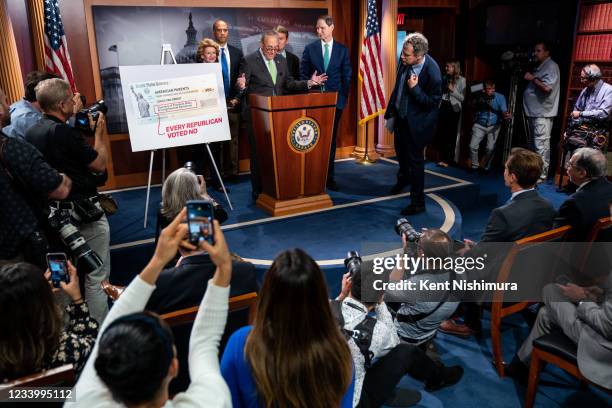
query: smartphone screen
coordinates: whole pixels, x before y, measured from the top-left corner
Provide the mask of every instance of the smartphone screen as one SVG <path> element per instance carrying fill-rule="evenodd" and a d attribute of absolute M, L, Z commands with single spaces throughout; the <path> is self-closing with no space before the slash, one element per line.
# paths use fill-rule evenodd
<path fill-rule="evenodd" d="M 212 203 L 210 201 L 202 200 L 191 200 L 186 203 L 187 209 L 187 218 L 189 233 L 189 241 L 196 246 L 200 241 L 205 240 L 211 244 L 214 244 L 213 228 L 212 221 L 214 217 L 214 212 Z"/>
<path fill-rule="evenodd" d="M 60 287 L 60 282 L 62 281 L 68 284 L 70 280 L 69 278 L 67 262 L 67 258 L 65 253 L 47 253 L 47 261 L 49 269 L 51 273 L 51 279 L 53 286 L 57 288 Z"/>

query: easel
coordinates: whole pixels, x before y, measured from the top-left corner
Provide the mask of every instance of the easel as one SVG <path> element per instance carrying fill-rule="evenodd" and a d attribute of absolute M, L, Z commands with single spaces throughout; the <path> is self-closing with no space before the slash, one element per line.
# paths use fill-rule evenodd
<path fill-rule="evenodd" d="M 150 195 L 151 183 L 155 150 L 151 150 L 150 155 L 150 159 L 146 198 L 144 217 L 144 224 L 143 228 L 147 229 L 148 214 Z M 231 210 L 233 210 L 233 207 L 215 161 L 209 146 L 209 143 L 205 143 L 211 162 L 212 161 L 216 174 L 221 185 L 225 196 Z M 160 60 L 160 65 L 165 65 L 165 54 L 169 53 L 174 64 L 177 64 L 175 57 L 171 48 L 171 44 L 162 44 Z M 165 167 L 166 163 L 165 150 L 167 149 L 162 149 L 162 186 L 165 181 Z"/>

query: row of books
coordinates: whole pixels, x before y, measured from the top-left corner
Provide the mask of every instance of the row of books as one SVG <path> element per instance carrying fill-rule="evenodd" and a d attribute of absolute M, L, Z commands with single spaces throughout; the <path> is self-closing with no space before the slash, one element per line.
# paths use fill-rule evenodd
<path fill-rule="evenodd" d="M 591 31 L 612 30 L 612 3 L 605 3 L 601 4 L 583 5 L 581 11 L 578 31 Z"/>
<path fill-rule="evenodd" d="M 605 61 L 612 60 L 612 34 L 600 34 L 598 35 L 578 35 L 576 39 L 574 57 L 575 60 L 588 61 Z"/>

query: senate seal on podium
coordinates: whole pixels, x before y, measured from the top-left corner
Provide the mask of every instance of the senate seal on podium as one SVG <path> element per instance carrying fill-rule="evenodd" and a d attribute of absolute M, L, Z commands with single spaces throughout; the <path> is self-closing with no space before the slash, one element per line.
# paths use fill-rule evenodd
<path fill-rule="evenodd" d="M 315 147 L 319 139 L 320 131 L 319 124 L 314 119 L 307 117 L 301 117 L 294 121 L 289 128 L 287 137 L 289 145 L 296 153 L 307 153 Z"/>

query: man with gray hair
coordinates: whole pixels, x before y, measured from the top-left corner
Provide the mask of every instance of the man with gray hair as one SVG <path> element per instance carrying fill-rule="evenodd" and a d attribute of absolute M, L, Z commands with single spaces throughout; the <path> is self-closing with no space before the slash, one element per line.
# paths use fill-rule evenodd
<path fill-rule="evenodd" d="M 594 64 L 587 64 L 582 69 L 580 75 L 580 82 L 587 86 L 581 92 L 575 104 L 571 115 L 573 119 L 584 118 L 588 120 L 602 122 L 609 122 L 612 118 L 612 86 L 602 80 L 602 74 L 600 68 Z"/>
<path fill-rule="evenodd" d="M 107 280 L 110 272 L 110 232 L 108 222 L 99 202 L 97 187 L 105 183 L 108 155 L 106 147 L 108 142 L 104 114 L 100 112 L 96 118 L 89 114 L 90 132 L 94 140 L 93 147 L 86 141 L 82 132 L 68 125 L 67 121 L 73 116 L 77 97 L 72 91 L 68 82 L 58 78 L 43 80 L 35 88 L 37 100 L 44 114 L 42 118 L 26 132 L 26 140 L 39 150 L 47 162 L 58 171 L 67 175 L 73 181 L 71 193 L 63 200 L 51 202 L 52 213 L 61 213 L 63 209 L 70 212 L 70 219 L 77 220 L 76 225 L 89 246 L 99 257 L 102 262 L 99 267 L 93 262 L 87 266 L 95 269 L 85 275 L 85 295 L 92 317 L 101 324 L 108 311 L 107 298 L 100 285 L 103 280 Z M 78 268 L 84 271 L 86 262 L 78 262 Z M 85 255 L 78 260 L 85 260 Z"/>
<path fill-rule="evenodd" d="M 437 62 L 428 53 L 428 40 L 420 33 L 410 33 L 404 43 L 401 55 L 401 64 L 398 70 L 396 83 L 385 112 L 386 125 L 389 130 L 395 133 L 395 149 L 399 164 L 396 184 L 391 188 L 391 194 L 398 194 L 406 185 L 411 184 L 411 204 L 402 210 L 401 215 L 412 215 L 425 211 L 424 176 L 424 149 L 432 140 L 435 130 L 442 93 L 442 76 Z"/>
<path fill-rule="evenodd" d="M 607 163 L 605 155 L 599 150 L 592 148 L 580 148 L 575 151 L 566 166 L 567 173 L 571 182 L 578 186 L 577 191 L 561 205 L 554 220 L 554 228 L 568 224 L 572 226 L 571 235 L 575 241 L 584 241 L 590 229 L 599 218 L 609 215 L 609 203 L 612 199 L 612 184 L 606 179 Z"/>
<path fill-rule="evenodd" d="M 323 84 L 328 77 L 324 74 L 317 75 L 315 71 L 308 80 L 297 80 L 290 75 L 286 59 L 278 54 L 279 41 L 278 34 L 272 30 L 262 32 L 260 48 L 256 51 L 244 57 L 240 63 L 238 85 L 242 90 L 246 89 L 246 94 L 256 94 L 266 96 L 284 95 L 291 91 L 305 91 L 312 86 Z M 251 113 L 247 100 L 243 105 L 243 118 L 249 130 L 249 141 L 251 152 L 250 162 L 251 166 L 252 197 L 255 201 L 262 190 L 258 166 L 255 137 L 252 130 L 251 119 Z"/>
<path fill-rule="evenodd" d="M 523 107 L 528 125 L 528 148 L 541 156 L 544 162 L 543 170 L 540 178 L 540 182 L 547 180 L 550 158 L 550 138 L 554 120 L 558 112 L 560 87 L 560 72 L 557 63 L 551 59 L 549 47 L 545 42 L 535 44 L 533 53 L 538 65 L 534 72 L 525 72 L 524 78 L 528 83 L 523 94 Z"/>

